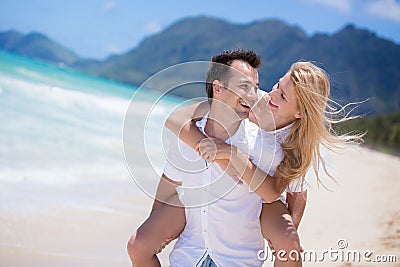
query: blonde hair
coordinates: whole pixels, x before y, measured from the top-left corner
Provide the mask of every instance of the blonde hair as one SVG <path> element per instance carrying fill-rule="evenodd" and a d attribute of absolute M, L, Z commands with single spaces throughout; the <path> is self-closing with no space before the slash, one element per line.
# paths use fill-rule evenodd
<path fill-rule="evenodd" d="M 346 115 L 342 119 L 329 118 L 333 115 L 341 114 L 345 107 L 340 108 L 339 111 L 331 112 L 335 109 L 327 103 L 333 101 L 329 99 L 330 89 L 330 83 L 329 78 L 325 71 L 310 62 L 295 62 L 291 67 L 289 71 L 291 79 L 294 85 L 298 109 L 302 117 L 294 122 L 286 139 L 282 146 L 284 154 L 284 158 L 277 169 L 276 176 L 281 178 L 281 191 L 287 188 L 292 180 L 301 177 L 303 184 L 308 169 L 312 166 L 316 175 L 318 183 L 323 185 L 319 176 L 318 171 L 321 165 L 326 174 L 334 180 L 327 170 L 325 162 L 321 155 L 320 149 L 321 144 L 331 150 L 347 143 L 358 143 L 362 141 L 361 136 L 343 135 L 337 135 L 333 130 L 332 125 L 339 122 L 353 118 Z"/>

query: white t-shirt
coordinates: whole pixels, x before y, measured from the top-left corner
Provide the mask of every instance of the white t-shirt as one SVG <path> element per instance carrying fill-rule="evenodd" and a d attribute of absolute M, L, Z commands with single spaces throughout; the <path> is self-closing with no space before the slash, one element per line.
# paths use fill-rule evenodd
<path fill-rule="evenodd" d="M 177 267 L 200 266 L 208 254 L 217 265 L 223 267 L 262 266 L 263 261 L 258 260 L 257 253 L 265 247 L 261 231 L 259 216 L 261 212 L 262 200 L 255 192 L 249 192 L 248 184 L 239 185 L 216 164 L 206 164 L 192 148 L 191 148 L 178 139 L 177 146 L 171 144 L 168 160 L 163 173 L 170 179 L 182 182 L 183 194 L 180 198 L 185 206 L 186 225 L 170 254 L 170 266 Z M 248 154 L 253 147 L 258 128 L 246 119 L 242 121 L 238 130 L 227 142 L 234 145 L 244 153 Z M 203 132 L 207 120 L 206 116 L 196 124 Z"/>

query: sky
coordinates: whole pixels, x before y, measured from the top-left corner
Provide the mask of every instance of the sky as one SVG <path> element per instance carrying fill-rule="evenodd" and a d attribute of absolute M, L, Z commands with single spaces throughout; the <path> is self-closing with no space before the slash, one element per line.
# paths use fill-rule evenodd
<path fill-rule="evenodd" d="M 0 0 L 0 31 L 15 30 L 25 34 L 33 31 L 42 33 L 83 57 L 88 58 L 103 59 L 112 54 L 124 53 L 135 47 L 145 38 L 161 31 L 175 22 L 184 18 L 202 15 L 223 19 L 229 22 L 237 24 L 246 24 L 256 21 L 268 19 L 280 19 L 291 25 L 296 25 L 303 29 L 307 34 L 312 35 L 318 32 L 333 34 L 349 23 L 353 23 L 357 27 L 375 32 L 378 36 L 400 44 L 400 0 L 229 0 L 167 0 L 163 1 L 125 0 Z"/>

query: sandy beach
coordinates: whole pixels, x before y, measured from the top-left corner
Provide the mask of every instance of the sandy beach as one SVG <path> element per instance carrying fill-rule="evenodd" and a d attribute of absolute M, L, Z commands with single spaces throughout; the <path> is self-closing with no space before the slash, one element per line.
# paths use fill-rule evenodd
<path fill-rule="evenodd" d="M 14 182 L 1 181 L 0 186 L 0 263 L 0 267 L 47 266 L 73 267 L 78 266 L 131 266 L 126 251 L 126 243 L 130 235 L 143 221 L 148 215 L 152 199 L 139 190 L 126 171 L 126 177 L 115 182 L 92 183 L 66 186 L 36 185 L 26 181 Z M 328 255 L 322 262 L 305 262 L 303 266 L 400 266 L 400 210 L 397 205 L 400 201 L 400 158 L 361 148 L 357 151 L 353 149 L 344 151 L 342 155 L 332 155 L 330 161 L 339 184 L 329 183 L 330 192 L 315 185 L 309 190 L 309 202 L 299 231 L 304 249 L 315 251 L 320 259 L 323 251 L 331 249 L 339 251 L 356 250 L 362 252 L 368 250 L 373 253 L 371 257 L 386 255 L 396 255 L 397 263 L 359 262 L 350 262 L 330 260 Z M 164 267 L 168 265 L 168 254 L 172 247 L 171 245 L 159 255 Z M 268 258 L 263 266 L 273 266 Z"/>
<path fill-rule="evenodd" d="M 324 266 L 400 266 L 400 211 L 396 204 L 399 200 L 400 184 L 400 159 L 392 156 L 365 149 L 350 149 L 343 151 L 343 155 L 332 155 L 331 164 L 335 170 L 334 174 L 339 184 L 335 186 L 329 186 L 333 193 L 322 188 L 318 190 L 315 186 L 309 190 L 309 202 L 306 209 L 305 215 L 299 230 L 303 246 L 307 250 L 313 250 L 321 255 L 322 251 L 332 249 L 341 252 L 355 251 L 364 252 L 368 250 L 373 252 L 370 264 L 364 261 L 347 263 L 338 261 L 334 262 L 327 260 L 319 264 L 317 263 L 305 262 L 305 266 L 319 265 Z M 379 255 L 396 255 L 398 263 L 391 263 L 371 262 Z M 339 248 L 344 243 L 345 249 Z"/>

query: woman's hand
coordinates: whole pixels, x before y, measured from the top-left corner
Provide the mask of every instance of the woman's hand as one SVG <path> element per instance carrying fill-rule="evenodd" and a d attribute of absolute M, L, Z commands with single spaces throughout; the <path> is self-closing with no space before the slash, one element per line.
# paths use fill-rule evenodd
<path fill-rule="evenodd" d="M 205 138 L 198 143 L 196 147 L 196 150 L 203 159 L 209 162 L 213 162 L 218 159 L 230 159 L 232 154 L 236 148 L 236 147 L 230 145 L 218 139 L 214 138 Z"/>
<path fill-rule="evenodd" d="M 253 106 L 251 111 L 249 115 L 249 120 L 254 123 L 256 124 L 262 129 L 266 131 L 270 131 L 275 130 L 276 127 L 272 112 L 269 106 L 269 102 L 271 98 L 268 93 L 265 93 L 255 105 Z"/>
<path fill-rule="evenodd" d="M 240 174 L 233 166 L 229 161 L 231 157 L 232 153 L 234 153 L 237 148 L 228 144 L 227 144 L 219 139 L 213 138 L 207 138 L 199 142 L 196 149 L 200 156 L 205 160 L 209 162 L 216 162 L 221 168 L 223 170 L 230 176 L 239 184 L 243 183 L 240 177 Z"/>

